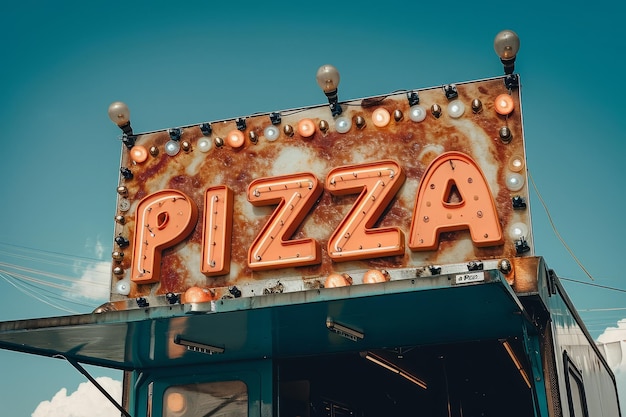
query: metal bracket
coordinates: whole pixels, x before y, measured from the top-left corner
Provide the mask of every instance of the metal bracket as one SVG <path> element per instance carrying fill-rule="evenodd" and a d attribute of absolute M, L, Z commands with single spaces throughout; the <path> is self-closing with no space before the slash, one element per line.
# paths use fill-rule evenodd
<path fill-rule="evenodd" d="M 517 74 L 507 74 L 505 78 L 504 82 L 507 89 L 510 90 L 517 89 L 519 86 L 519 75 Z"/>
<path fill-rule="evenodd" d="M 90 374 L 89 374 L 87 370 L 82 367 L 78 362 L 71 358 L 65 356 L 61 354 L 55 354 L 52 358 L 57 358 L 64 359 L 67 361 L 90 381 L 124 416 L 129 417 L 133 417 L 102 387 Z"/>
<path fill-rule="evenodd" d="M 452 84 L 448 85 L 443 86 L 445 95 L 448 100 L 452 100 L 458 98 L 458 93 L 456 85 Z"/>

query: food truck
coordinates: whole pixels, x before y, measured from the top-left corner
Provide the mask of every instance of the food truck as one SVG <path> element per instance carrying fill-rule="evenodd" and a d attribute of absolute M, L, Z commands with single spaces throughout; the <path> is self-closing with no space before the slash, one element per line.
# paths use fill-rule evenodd
<path fill-rule="evenodd" d="M 102 390 L 124 415 L 157 417 L 260 416 L 399 416 L 620 417 L 615 378 L 570 300 L 557 275 L 534 250 L 521 102 L 521 81 L 513 65 L 519 42 L 514 32 L 503 31 L 494 42 L 505 69 L 503 76 L 340 101 L 338 93 L 339 73 L 332 65 L 323 65 L 316 76 L 329 101 L 314 106 L 242 116 L 143 133 L 133 132 L 127 107 L 121 102 L 112 103 L 108 114 L 123 131 L 112 251 L 110 301 L 89 314 L 0 323 L 0 348 L 67 360 L 97 385 L 81 364 L 124 370 L 122 404 Z"/>

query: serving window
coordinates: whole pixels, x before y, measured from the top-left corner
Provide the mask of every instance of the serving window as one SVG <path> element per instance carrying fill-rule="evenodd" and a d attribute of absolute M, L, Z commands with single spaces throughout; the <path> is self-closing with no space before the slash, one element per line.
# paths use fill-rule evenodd
<path fill-rule="evenodd" d="M 210 382 L 170 386 L 165 391 L 163 395 L 163 417 L 214 417 L 237 416 L 248 416 L 248 387 L 242 380 Z"/>

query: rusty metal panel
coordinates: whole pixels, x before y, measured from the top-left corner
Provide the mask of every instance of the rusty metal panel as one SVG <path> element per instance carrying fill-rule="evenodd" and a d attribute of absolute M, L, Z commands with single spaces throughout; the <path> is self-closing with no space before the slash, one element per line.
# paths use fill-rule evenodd
<path fill-rule="evenodd" d="M 327 104 L 140 134 L 132 138 L 135 146 L 123 146 L 118 196 L 110 299 L 122 308 L 134 306 L 137 296 L 154 305 L 164 303 L 168 292 L 184 302 L 310 289 L 333 285 L 356 285 L 373 281 L 401 279 L 484 268 L 500 268 L 506 275 L 517 257 L 533 255 L 525 155 L 519 89 L 508 90 L 502 77 L 403 92 L 340 103 L 344 113 L 333 118 Z"/>

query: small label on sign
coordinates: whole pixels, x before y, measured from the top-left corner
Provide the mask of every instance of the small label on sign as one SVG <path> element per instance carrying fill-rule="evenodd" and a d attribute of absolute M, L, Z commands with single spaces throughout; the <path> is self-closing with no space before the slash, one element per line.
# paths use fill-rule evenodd
<path fill-rule="evenodd" d="M 456 284 L 460 284 L 467 283 L 484 281 L 484 272 L 473 272 L 469 273 L 456 275 Z"/>

